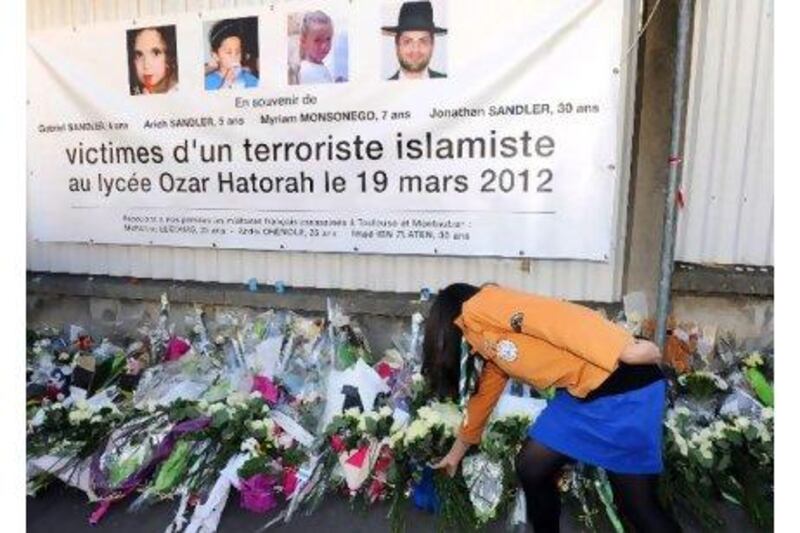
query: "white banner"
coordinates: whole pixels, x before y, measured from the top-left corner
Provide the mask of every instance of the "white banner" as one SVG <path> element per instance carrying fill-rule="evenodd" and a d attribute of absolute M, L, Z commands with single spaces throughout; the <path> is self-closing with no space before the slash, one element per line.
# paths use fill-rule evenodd
<path fill-rule="evenodd" d="M 29 162 L 30 232 L 38 240 L 255 249 L 562 258 L 606 260 L 611 246 L 613 201 L 620 174 L 617 153 L 623 2 L 615 0 L 563 0 L 380 2 L 369 0 L 301 1 L 257 7 L 214 11 L 34 33 L 29 38 Z"/>

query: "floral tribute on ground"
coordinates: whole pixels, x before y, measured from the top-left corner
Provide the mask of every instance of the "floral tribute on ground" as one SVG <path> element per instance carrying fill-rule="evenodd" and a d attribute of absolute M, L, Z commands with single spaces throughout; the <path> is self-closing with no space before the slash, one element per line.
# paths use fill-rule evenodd
<path fill-rule="evenodd" d="M 89 521 L 98 524 L 111 506 L 124 505 L 136 511 L 163 500 L 175 501 L 175 516 L 166 531 L 214 532 L 228 500 L 264 517 L 264 526 L 290 521 L 298 512 L 311 513 L 323 498 L 340 496 L 362 509 L 386 501 L 393 530 L 403 530 L 407 510 L 412 506 L 435 514 L 442 530 L 473 531 L 505 516 L 511 526 L 525 521 L 523 497 L 514 475 L 514 459 L 532 422 L 550 394 L 512 383 L 502 398 L 479 445 L 472 448 L 453 479 L 431 468 L 451 446 L 462 418 L 461 404 L 437 401 L 427 391 L 421 373 L 422 317 L 417 314 L 384 354 L 373 353 L 360 327 L 332 301 L 325 317 L 306 317 L 289 311 L 227 312 L 208 317 L 200 306 L 181 324 L 174 323 L 166 297 L 162 297 L 160 316 L 122 338 L 103 339 L 78 326 L 29 330 L 27 357 L 27 454 L 28 494 L 33 495 L 55 479 L 84 491 L 91 506 Z M 664 423 L 665 472 L 661 489 L 664 501 L 680 517 L 688 514 L 709 530 L 725 526 L 718 511 L 722 501 L 743 507 L 756 527 L 772 527 L 774 407 L 772 342 L 720 340 L 712 330 L 672 323 L 665 356 L 670 380 L 670 402 Z M 565 469 L 558 485 L 587 530 L 605 526 L 622 532 L 626 520 L 616 510 L 607 477 L 601 469 L 579 464 Z M 618 318 L 633 333 L 648 337 L 649 323 Z"/>

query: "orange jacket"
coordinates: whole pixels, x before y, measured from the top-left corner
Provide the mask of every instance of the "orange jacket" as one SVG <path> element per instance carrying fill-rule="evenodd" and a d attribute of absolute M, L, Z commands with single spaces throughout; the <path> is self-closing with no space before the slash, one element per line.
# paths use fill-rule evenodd
<path fill-rule="evenodd" d="M 479 353 L 486 361 L 478 383 L 478 390 L 469 400 L 460 434 L 461 440 L 473 444 L 479 442 L 485 426 L 509 378 L 529 383 L 541 390 L 552 386 L 565 388 L 575 397 L 583 397 L 596 388 L 617 368 L 620 352 L 635 340 L 628 332 L 587 307 L 551 298 L 542 297 L 494 286 L 486 286 L 464 303 L 461 314 L 455 321 L 473 350 Z"/>

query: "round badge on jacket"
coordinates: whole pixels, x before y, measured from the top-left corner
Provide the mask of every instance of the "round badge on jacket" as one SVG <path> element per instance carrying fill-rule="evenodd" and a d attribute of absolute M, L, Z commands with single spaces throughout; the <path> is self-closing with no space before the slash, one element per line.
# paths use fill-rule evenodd
<path fill-rule="evenodd" d="M 498 356 L 504 361 L 509 363 L 515 361 L 518 356 L 518 351 L 516 345 L 510 340 L 505 339 L 498 342 L 496 348 Z"/>
<path fill-rule="evenodd" d="M 524 312 L 516 312 L 510 317 L 509 324 L 512 330 L 516 333 L 522 333 L 522 326 L 524 318 Z"/>

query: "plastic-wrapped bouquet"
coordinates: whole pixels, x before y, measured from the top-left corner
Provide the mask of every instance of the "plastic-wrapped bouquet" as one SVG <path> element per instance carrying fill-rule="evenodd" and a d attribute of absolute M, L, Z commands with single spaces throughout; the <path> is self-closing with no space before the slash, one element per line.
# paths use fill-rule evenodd
<path fill-rule="evenodd" d="M 400 528 L 402 521 L 401 503 L 404 497 L 410 497 L 415 506 L 436 513 L 442 527 L 461 531 L 474 529 L 476 524 L 473 507 L 463 477 L 458 475 L 451 479 L 445 472 L 432 470 L 431 466 L 447 453 L 454 442 L 462 417 L 458 407 L 451 403 L 434 402 L 418 409 L 408 425 L 394 432 L 390 437 L 390 442 L 395 455 L 395 466 L 389 478 L 394 490 L 394 495 L 390 514 L 394 528 Z"/>
<path fill-rule="evenodd" d="M 325 445 L 330 447 L 335 455 L 336 471 L 331 473 L 342 480 L 351 499 L 361 496 L 368 505 L 386 497 L 388 472 L 393 460 L 393 453 L 388 439 L 395 422 L 391 407 L 385 406 L 376 411 L 361 412 L 356 408 L 349 409 L 340 415 L 336 415 L 328 425 L 324 433 Z"/>
<path fill-rule="evenodd" d="M 113 390 L 108 390 L 104 393 L 96 395 L 88 401 L 83 399 L 75 401 L 55 402 L 38 409 L 33 417 L 28 421 L 27 442 L 28 472 L 28 490 L 33 494 L 46 485 L 53 476 L 86 492 L 92 497 L 88 484 L 88 457 L 103 444 L 114 429 L 125 420 L 125 416 L 112 401 L 115 394 Z"/>

